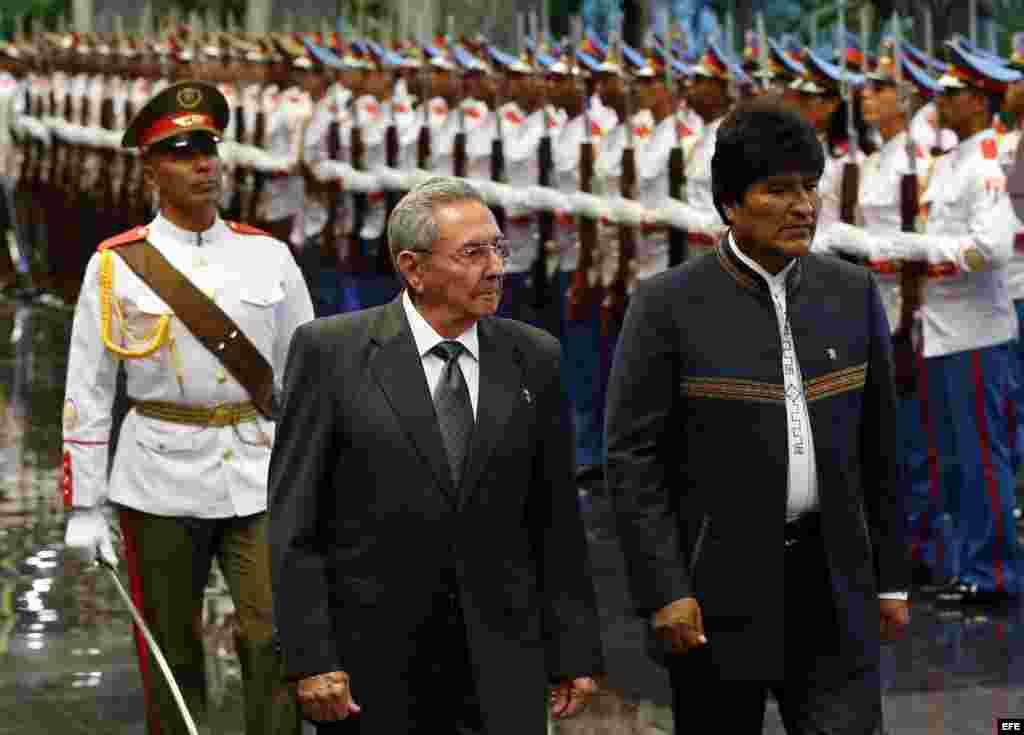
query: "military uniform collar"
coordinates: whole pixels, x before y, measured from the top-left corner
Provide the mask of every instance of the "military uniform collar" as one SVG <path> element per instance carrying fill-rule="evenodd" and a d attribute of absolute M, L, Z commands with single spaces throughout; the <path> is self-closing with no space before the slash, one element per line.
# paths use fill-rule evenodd
<path fill-rule="evenodd" d="M 220 217 L 216 217 L 211 227 L 204 231 L 198 232 L 182 229 L 168 220 L 160 213 L 149 226 L 150 233 L 157 235 L 161 242 L 171 242 L 186 247 L 208 246 L 222 241 L 232 234 Z"/>

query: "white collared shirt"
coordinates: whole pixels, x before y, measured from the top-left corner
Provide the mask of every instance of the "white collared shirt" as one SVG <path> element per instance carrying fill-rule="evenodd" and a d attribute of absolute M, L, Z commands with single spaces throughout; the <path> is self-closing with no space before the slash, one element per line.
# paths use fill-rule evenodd
<path fill-rule="evenodd" d="M 448 340 L 437 333 L 421 314 L 412 302 L 407 291 L 403 291 L 402 302 L 422 364 L 431 397 L 441 378 L 445 364 L 444 360 L 431 352 L 436 345 Z M 466 348 L 457 360 L 466 382 L 475 419 L 478 412 L 479 382 L 479 345 L 478 326 L 475 322 L 468 330 L 454 339 Z"/>
<path fill-rule="evenodd" d="M 791 521 L 805 513 L 818 508 L 818 485 L 813 436 L 801 372 L 787 314 L 786 277 L 796 261 L 792 261 L 776 275 L 771 275 L 739 249 L 730 231 L 729 236 L 729 246 L 739 259 L 764 279 L 769 287 L 777 318 L 782 349 L 782 368 L 786 399 L 787 432 L 789 451 L 789 473 L 787 497 L 787 521 Z"/>

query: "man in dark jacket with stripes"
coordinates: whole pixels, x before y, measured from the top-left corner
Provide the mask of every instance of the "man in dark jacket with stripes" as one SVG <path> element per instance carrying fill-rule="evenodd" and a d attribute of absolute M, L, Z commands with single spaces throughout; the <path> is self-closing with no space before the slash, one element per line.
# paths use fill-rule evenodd
<path fill-rule="evenodd" d="M 645 281 L 633 295 L 614 360 L 607 406 L 607 472 L 637 612 L 648 618 L 665 653 L 674 692 L 674 712 L 680 732 L 716 732 L 727 722 L 731 732 L 759 732 L 762 727 L 767 690 L 773 690 L 788 733 L 872 733 L 880 721 L 879 642 L 897 635 L 909 621 L 902 490 L 894 450 L 894 395 L 889 330 L 876 286 L 867 271 L 832 258 L 809 254 L 821 202 L 817 189 L 825 153 L 812 127 L 771 98 L 741 104 L 720 127 L 712 164 L 713 202 L 730 229 L 713 252 Z"/>

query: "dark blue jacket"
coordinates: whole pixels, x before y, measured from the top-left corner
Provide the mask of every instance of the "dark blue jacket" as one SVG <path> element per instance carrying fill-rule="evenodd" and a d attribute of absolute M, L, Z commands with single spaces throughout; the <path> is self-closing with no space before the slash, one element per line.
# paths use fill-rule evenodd
<path fill-rule="evenodd" d="M 789 455 L 779 327 L 766 282 L 733 254 L 723 242 L 713 252 L 643 282 L 632 297 L 618 345 L 609 385 L 607 419 L 607 471 L 637 613 L 646 616 L 676 599 L 697 597 L 707 628 L 728 620 L 713 636 L 720 669 L 726 678 L 774 679 L 781 676 L 787 642 L 783 635 L 783 562 Z M 816 456 L 819 501 L 834 605 L 845 659 L 852 665 L 878 658 L 878 592 L 909 590 L 902 493 L 897 462 L 890 332 L 875 284 L 866 270 L 829 257 L 810 255 L 799 259 L 787 277 L 788 313 L 807 398 Z"/>

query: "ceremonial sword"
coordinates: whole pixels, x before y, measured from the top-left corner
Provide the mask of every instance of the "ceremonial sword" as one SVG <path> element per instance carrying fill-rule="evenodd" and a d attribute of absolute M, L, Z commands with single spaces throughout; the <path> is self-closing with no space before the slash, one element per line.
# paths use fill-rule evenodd
<path fill-rule="evenodd" d="M 97 555 L 97 563 L 108 571 L 120 596 L 125 603 L 155 658 L 166 680 L 190 735 L 198 735 L 198 731 L 171 670 L 155 639 L 146 624 L 142 616 L 122 584 L 115 567 L 102 557 Z"/>

